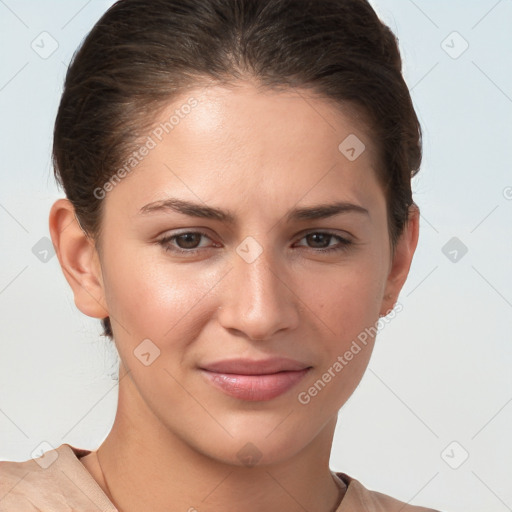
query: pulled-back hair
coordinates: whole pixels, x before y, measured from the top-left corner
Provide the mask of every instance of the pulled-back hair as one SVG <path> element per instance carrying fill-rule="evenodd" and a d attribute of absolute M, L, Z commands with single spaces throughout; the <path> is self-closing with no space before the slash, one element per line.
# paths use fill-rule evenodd
<path fill-rule="evenodd" d="M 366 0 L 151 0 L 120 0 L 108 9 L 86 37 L 75 54 L 68 70 L 54 128 L 53 158 L 55 177 L 74 206 L 77 218 L 84 231 L 96 241 L 99 250 L 103 200 L 94 191 L 103 186 L 115 173 L 146 132 L 158 113 L 176 97 L 197 86 L 212 84 L 227 86 L 248 78 L 264 89 L 308 89 L 337 105 L 358 109 L 375 144 L 379 148 L 378 177 L 386 196 L 390 242 L 393 250 L 408 218 L 408 208 L 412 204 L 411 179 L 419 169 L 421 158 L 421 130 L 408 89 L 401 73 L 401 59 L 396 38 L 387 26 L 383 24 Z M 103 319 L 104 335 L 113 338 L 109 317 Z"/>

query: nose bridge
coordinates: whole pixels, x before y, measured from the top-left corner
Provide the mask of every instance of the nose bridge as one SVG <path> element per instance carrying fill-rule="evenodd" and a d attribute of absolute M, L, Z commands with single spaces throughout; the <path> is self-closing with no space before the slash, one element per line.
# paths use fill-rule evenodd
<path fill-rule="evenodd" d="M 279 330 L 296 327 L 298 315 L 293 294 L 285 283 L 286 276 L 283 270 L 283 263 L 270 247 L 265 248 L 252 237 L 247 237 L 236 249 L 233 259 L 233 269 L 230 273 L 229 292 L 222 306 L 223 314 L 221 320 L 226 328 L 234 328 L 245 333 L 249 337 L 253 339 L 265 339 L 270 337 Z"/>
<path fill-rule="evenodd" d="M 262 309 L 263 307 L 270 308 L 272 302 L 277 302 L 282 294 L 283 283 L 281 282 L 276 264 L 270 250 L 267 249 L 260 254 L 252 261 L 247 261 L 243 258 L 237 262 L 238 271 L 250 306 L 250 310 Z"/>

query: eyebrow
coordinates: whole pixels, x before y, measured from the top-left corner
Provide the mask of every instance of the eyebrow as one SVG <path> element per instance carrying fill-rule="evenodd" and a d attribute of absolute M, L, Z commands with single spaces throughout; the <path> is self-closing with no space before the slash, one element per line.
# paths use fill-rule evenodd
<path fill-rule="evenodd" d="M 188 216 L 211 219 L 226 222 L 230 224 L 235 224 L 236 217 L 232 212 L 188 201 L 175 198 L 168 198 L 168 199 L 157 201 L 147 204 L 140 209 L 139 214 L 144 215 L 159 212 L 174 211 Z M 342 201 L 331 203 L 321 204 L 305 207 L 301 207 L 293 209 L 284 216 L 287 222 L 303 220 L 311 220 L 322 219 L 345 213 L 357 213 L 370 216 L 368 210 L 360 205 Z"/>

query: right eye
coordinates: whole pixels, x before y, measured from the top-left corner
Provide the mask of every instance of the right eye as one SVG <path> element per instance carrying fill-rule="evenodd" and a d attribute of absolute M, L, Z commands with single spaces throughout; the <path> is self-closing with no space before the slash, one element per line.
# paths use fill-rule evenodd
<path fill-rule="evenodd" d="M 194 254 L 206 246 L 201 245 L 201 238 L 210 239 L 206 233 L 199 231 L 188 231 L 165 236 L 157 241 L 163 247 L 165 251 L 181 254 Z M 219 246 L 219 244 L 214 244 L 213 246 Z"/>

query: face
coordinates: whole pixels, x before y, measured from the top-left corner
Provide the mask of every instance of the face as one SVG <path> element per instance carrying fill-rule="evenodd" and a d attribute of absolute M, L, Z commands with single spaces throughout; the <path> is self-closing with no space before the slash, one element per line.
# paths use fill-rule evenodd
<path fill-rule="evenodd" d="M 128 414 L 140 414 L 143 407 L 153 412 L 152 420 L 196 450 L 223 461 L 240 465 L 245 450 L 255 450 L 262 463 L 273 463 L 299 452 L 334 421 L 340 408 L 356 388 L 368 364 L 374 340 L 366 331 L 375 325 L 383 308 L 391 265 L 385 197 L 375 174 L 376 153 L 364 126 L 323 99 L 301 92 L 261 92 L 248 83 L 229 89 L 218 87 L 192 90 L 168 106 L 157 121 L 137 166 L 106 193 L 102 223 L 101 289 L 126 377 L 119 386 L 130 384 L 138 396 Z M 181 112 L 167 132 L 161 128 L 177 109 Z"/>

